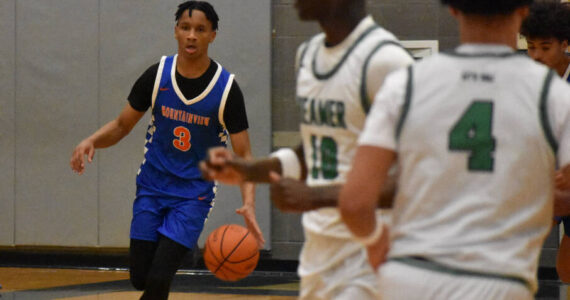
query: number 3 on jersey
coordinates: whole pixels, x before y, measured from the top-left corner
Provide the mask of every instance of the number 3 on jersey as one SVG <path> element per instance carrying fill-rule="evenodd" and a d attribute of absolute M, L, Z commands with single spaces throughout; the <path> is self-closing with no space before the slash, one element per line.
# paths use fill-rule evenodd
<path fill-rule="evenodd" d="M 317 137 L 311 134 L 312 155 L 313 165 L 311 168 L 311 176 L 315 179 L 319 178 L 319 169 L 317 166 L 317 162 L 319 155 L 321 161 L 320 166 L 321 166 L 320 170 L 324 179 L 332 179 L 336 178 L 338 174 L 337 169 L 337 145 L 333 138 L 329 137 L 322 137 L 319 145 L 317 145 Z"/>
<path fill-rule="evenodd" d="M 172 142 L 174 147 L 181 151 L 185 152 L 189 150 L 191 148 L 191 144 L 190 142 L 191 136 L 190 132 L 186 127 L 182 126 L 177 126 L 173 131 L 174 136 L 175 136 L 179 139 L 174 139 Z"/>
<path fill-rule="evenodd" d="M 456 123 L 450 132 L 449 137 L 449 150 L 467 151 L 470 152 L 468 163 L 468 169 L 471 171 L 485 171 L 492 172 L 494 168 L 494 159 L 493 155 L 496 145 L 495 139 L 492 135 L 493 103 L 488 101 L 474 101 Z"/>

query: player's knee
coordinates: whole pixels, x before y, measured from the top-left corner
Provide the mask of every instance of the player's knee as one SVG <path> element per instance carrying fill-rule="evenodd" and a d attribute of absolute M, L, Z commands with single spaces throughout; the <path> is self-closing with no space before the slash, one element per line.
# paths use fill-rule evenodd
<path fill-rule="evenodd" d="M 151 273 L 150 275 L 149 273 L 145 286 L 145 290 L 146 290 L 153 293 L 154 294 L 161 294 L 166 293 L 167 295 L 170 287 L 171 279 L 169 276 L 165 276 L 164 274 L 156 273 Z"/>

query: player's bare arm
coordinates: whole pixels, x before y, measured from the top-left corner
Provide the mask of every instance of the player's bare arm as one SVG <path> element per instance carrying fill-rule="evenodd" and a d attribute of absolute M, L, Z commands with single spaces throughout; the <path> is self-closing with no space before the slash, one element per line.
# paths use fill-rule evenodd
<path fill-rule="evenodd" d="M 252 160 L 247 160 L 233 154 L 228 150 L 222 147 L 217 147 L 209 150 L 207 159 L 199 164 L 204 178 L 208 180 L 216 180 L 226 184 L 240 184 L 246 181 L 262 183 L 270 183 L 269 172 L 275 172 L 282 175 L 283 170 L 281 161 L 276 157 L 270 157 Z M 301 175 L 302 180 L 306 177 L 306 167 L 304 163 L 303 152 L 302 146 L 299 146 L 294 150 L 300 163 Z"/>
<path fill-rule="evenodd" d="M 255 211 L 255 185 L 251 182 L 240 182 L 240 188 L 243 202 L 243 206 L 235 211 L 237 213 L 243 216 L 248 229 L 252 232 L 258 243 L 259 248 L 262 248 L 265 242 L 263 235 L 256 220 Z M 243 130 L 243 131 L 230 135 L 233 151 L 237 157 L 244 161 L 250 161 L 252 157 L 249 135 L 247 130 Z"/>
<path fill-rule="evenodd" d="M 341 190 L 339 198 L 339 207 L 342 218 L 345 223 L 357 239 L 362 240 L 368 250 L 369 259 L 374 268 L 384 261 L 384 257 L 387 252 L 386 238 L 381 238 L 383 234 L 387 234 L 376 221 L 375 209 L 384 184 L 387 179 L 389 168 L 395 160 L 396 155 L 393 151 L 382 148 L 371 146 L 359 146 L 356 153 L 352 168 L 348 175 L 347 181 Z"/>
<path fill-rule="evenodd" d="M 312 210 L 324 207 L 336 207 L 338 202 L 337 200 L 341 185 L 334 185 L 314 187 L 309 187 L 304 181 L 288 178 L 284 178 L 275 172 L 271 172 L 270 176 L 271 180 L 271 185 L 270 189 L 271 199 L 277 208 L 284 212 L 291 212 L 298 213 Z"/>
<path fill-rule="evenodd" d="M 554 200 L 555 198 L 554 205 L 554 215 L 557 216 L 566 216 L 570 215 L 570 191 L 564 190 L 555 189 Z"/>
<path fill-rule="evenodd" d="M 141 119 L 145 112 L 138 111 L 131 107 L 130 103 L 127 103 L 117 118 L 109 122 L 102 127 L 90 136 L 79 143 L 75 148 L 71 156 L 70 165 L 73 171 L 80 174 L 84 173 L 85 165 L 85 156 L 87 156 L 87 161 L 91 163 L 95 153 L 95 149 L 109 147 L 115 144 L 128 134 L 140 119 Z"/>
<path fill-rule="evenodd" d="M 565 165 L 558 170 L 555 175 L 555 183 L 556 189 L 563 190 L 563 191 L 568 190 L 570 190 L 570 165 Z"/>
<path fill-rule="evenodd" d="M 271 199 L 277 208 L 284 212 L 299 213 L 326 207 L 337 207 L 339 202 L 338 199 L 342 185 L 335 185 L 310 187 L 303 181 L 288 178 L 284 178 L 277 174 L 272 172 L 270 176 L 272 181 L 270 190 Z M 387 209 L 392 207 L 394 197 L 396 190 L 396 175 L 388 176 L 379 196 L 377 203 L 377 208 Z"/>

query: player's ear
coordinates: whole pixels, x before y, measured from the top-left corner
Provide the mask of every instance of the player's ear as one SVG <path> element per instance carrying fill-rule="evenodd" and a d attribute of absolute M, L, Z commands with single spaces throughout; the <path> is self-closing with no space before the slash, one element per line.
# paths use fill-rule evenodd
<path fill-rule="evenodd" d="M 217 31 L 215 30 L 213 31 L 212 32 L 210 38 L 210 43 L 214 42 L 215 39 L 217 35 Z"/>

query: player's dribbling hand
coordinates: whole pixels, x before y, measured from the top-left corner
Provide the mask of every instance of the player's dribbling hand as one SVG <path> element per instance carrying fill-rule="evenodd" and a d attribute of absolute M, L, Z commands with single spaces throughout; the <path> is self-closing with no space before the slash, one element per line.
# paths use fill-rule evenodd
<path fill-rule="evenodd" d="M 265 241 L 259 226 L 256 220 L 255 213 L 255 207 L 251 205 L 245 204 L 240 208 L 235 211 L 244 217 L 244 220 L 249 231 L 252 233 L 258 244 L 259 249 L 263 248 Z"/>
<path fill-rule="evenodd" d="M 93 160 L 95 149 L 93 142 L 87 139 L 85 139 L 77 145 L 73 152 L 71 156 L 70 163 L 71 169 L 75 172 L 79 174 L 83 174 L 85 167 L 85 160 L 84 156 L 87 155 L 87 160 L 90 164 Z"/>
<path fill-rule="evenodd" d="M 387 256 L 389 248 L 389 229 L 386 224 L 382 224 L 383 227 L 381 236 L 379 238 L 375 243 L 367 247 L 368 259 L 374 271 L 377 271 L 378 267 L 386 261 Z"/>
<path fill-rule="evenodd" d="M 200 162 L 199 166 L 204 179 L 212 181 L 215 180 L 219 181 L 225 184 L 232 184 L 234 185 L 243 183 L 245 180 L 245 174 L 247 166 L 247 162 L 243 159 L 234 155 L 233 153 L 224 147 L 217 147 L 209 149 L 207 159 Z"/>

